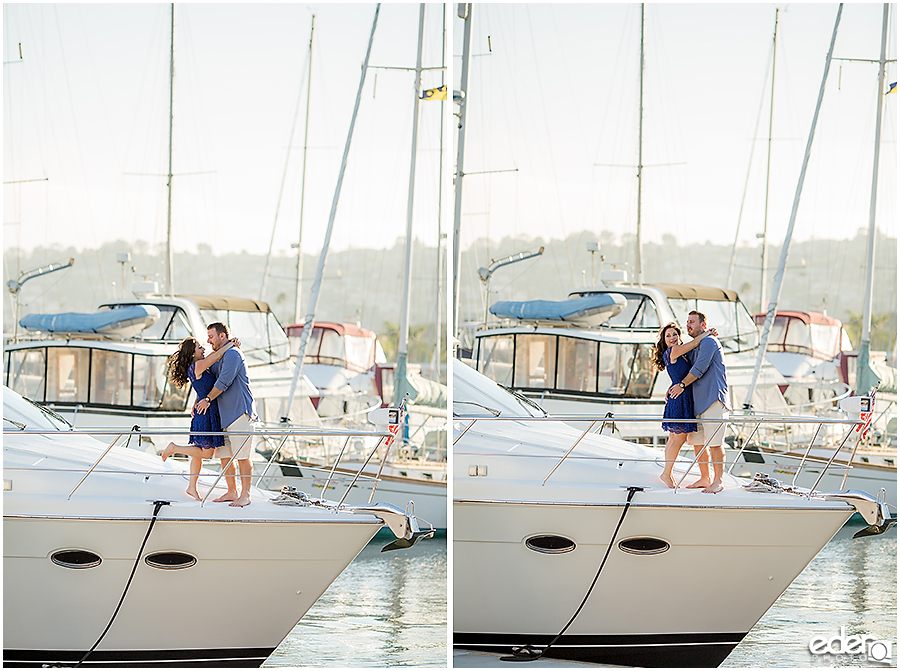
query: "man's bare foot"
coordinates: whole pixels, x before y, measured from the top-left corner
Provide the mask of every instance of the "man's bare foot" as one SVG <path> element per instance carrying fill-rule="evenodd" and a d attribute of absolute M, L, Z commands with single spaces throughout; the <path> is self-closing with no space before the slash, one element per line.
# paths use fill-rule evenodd
<path fill-rule="evenodd" d="M 166 462 L 165 461 L 171 456 L 175 453 L 176 444 L 174 442 L 170 442 L 161 454 L 162 461 Z"/>
<path fill-rule="evenodd" d="M 198 493 L 196 489 L 188 488 L 186 492 L 188 496 L 197 500 L 201 500 L 201 498 Z"/>
<path fill-rule="evenodd" d="M 672 473 L 665 473 L 665 472 L 660 475 L 660 479 L 667 487 L 675 489 L 676 484 L 671 474 Z"/>
<path fill-rule="evenodd" d="M 212 500 L 215 502 L 224 502 L 235 501 L 238 497 L 238 493 L 235 491 L 233 492 L 229 490 L 221 496 Z"/>
<path fill-rule="evenodd" d="M 708 493 L 717 493 L 723 490 L 723 486 L 721 482 L 713 482 L 708 486 L 703 489 L 703 492 Z"/>
<path fill-rule="evenodd" d="M 242 494 L 239 498 L 233 501 L 229 505 L 232 507 L 245 507 L 251 503 L 249 494 Z"/>
<path fill-rule="evenodd" d="M 701 477 L 700 479 L 693 483 L 687 486 L 687 488 L 705 488 L 710 486 L 711 482 L 708 477 Z"/>

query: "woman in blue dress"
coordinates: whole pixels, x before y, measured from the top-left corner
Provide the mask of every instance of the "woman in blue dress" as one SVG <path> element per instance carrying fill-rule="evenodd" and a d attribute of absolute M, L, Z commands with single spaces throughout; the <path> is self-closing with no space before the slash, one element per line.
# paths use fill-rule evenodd
<path fill-rule="evenodd" d="M 671 322 L 660 328 L 659 337 L 653 351 L 653 363 L 658 370 L 666 370 L 674 385 L 680 383 L 691 369 L 692 364 L 684 355 L 696 347 L 706 335 L 718 335 L 715 329 L 709 329 L 687 343 L 682 343 L 681 330 L 677 323 Z M 665 464 L 661 479 L 670 489 L 676 486 L 672 473 L 675 461 L 680 450 L 689 434 L 697 430 L 697 423 L 678 421 L 669 422 L 663 421 L 662 428 L 669 433 L 665 451 Z M 690 388 L 676 398 L 667 398 L 663 416 L 664 420 L 695 420 L 692 394 Z"/>
<path fill-rule="evenodd" d="M 199 399 L 207 397 L 215 384 L 216 378 L 209 369 L 212 364 L 221 359 L 225 351 L 235 344 L 234 340 L 205 357 L 205 349 L 201 343 L 194 338 L 186 338 L 167 362 L 167 375 L 172 383 L 180 389 L 190 382 Z M 203 458 L 213 458 L 216 447 L 224 445 L 223 436 L 196 435 L 192 434 L 189 439 L 189 444 L 183 447 L 171 441 L 161 454 L 163 461 L 177 453 L 191 457 L 189 486 L 185 492 L 194 499 L 201 500 L 196 487 Z M 206 413 L 192 413 L 191 432 L 222 432 L 217 402 L 213 399 Z"/>

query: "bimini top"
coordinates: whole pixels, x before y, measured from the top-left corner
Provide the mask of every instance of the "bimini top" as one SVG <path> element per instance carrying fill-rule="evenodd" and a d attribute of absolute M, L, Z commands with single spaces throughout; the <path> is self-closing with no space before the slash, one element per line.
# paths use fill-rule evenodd
<path fill-rule="evenodd" d="M 737 302 L 739 299 L 737 292 L 723 288 L 688 285 L 653 284 L 649 286 L 653 286 L 664 292 L 668 298 L 697 299 L 702 300 L 725 301 Z"/>
<path fill-rule="evenodd" d="M 375 332 L 358 326 L 354 324 L 346 323 L 323 322 L 317 321 L 314 324 L 316 328 L 320 328 L 329 329 L 341 336 L 345 335 L 373 339 L 377 338 Z M 302 335 L 304 323 L 286 326 L 284 329 L 289 337 L 298 337 Z"/>
<path fill-rule="evenodd" d="M 207 296 L 181 295 L 177 297 L 190 300 L 197 304 L 198 308 L 202 310 L 226 310 L 244 312 L 258 312 L 267 313 L 271 311 L 267 303 L 251 299 L 220 296 Z"/>
<path fill-rule="evenodd" d="M 25 329 L 54 333 L 94 333 L 127 337 L 131 337 L 157 321 L 161 314 L 159 309 L 151 305 L 131 305 L 124 307 L 100 311 L 95 313 L 69 313 L 45 314 L 35 313 L 24 316 L 18 323 Z"/>
<path fill-rule="evenodd" d="M 559 301 L 536 300 L 530 301 L 500 301 L 490 307 L 490 312 L 498 317 L 530 321 L 564 321 L 598 325 L 619 313 L 627 304 L 627 300 L 623 295 L 612 293 L 602 293 Z"/>
<path fill-rule="evenodd" d="M 817 312 L 808 312 L 785 310 L 780 310 L 775 313 L 776 318 L 781 317 L 798 319 L 807 324 L 820 324 L 837 327 L 842 325 L 842 321 Z M 763 325 L 766 317 L 766 313 L 760 313 L 755 316 L 755 320 L 758 325 Z"/>

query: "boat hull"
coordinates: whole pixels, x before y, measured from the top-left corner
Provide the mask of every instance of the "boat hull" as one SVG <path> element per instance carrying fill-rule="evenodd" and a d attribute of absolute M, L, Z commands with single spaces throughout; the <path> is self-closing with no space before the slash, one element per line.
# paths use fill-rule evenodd
<path fill-rule="evenodd" d="M 190 512 L 169 518 L 164 506 L 150 534 L 130 586 L 110 629 L 84 665 L 125 666 L 259 666 L 380 527 L 379 523 L 331 522 L 325 518 L 313 521 L 241 519 L 190 519 Z M 78 662 L 86 654 L 108 625 L 124 592 L 150 522 L 151 504 L 147 504 L 146 518 L 102 518 L 88 512 L 63 518 L 53 515 L 4 515 L 4 665 L 12 667 Z M 85 549 L 101 557 L 101 563 L 93 568 L 77 569 L 56 565 L 50 557 L 61 549 Z M 192 566 L 177 569 L 152 567 L 146 557 L 162 551 L 176 551 L 197 559 Z M 246 603 L 267 605 L 247 611 Z M 245 598 L 252 589 L 253 600 Z"/>
<path fill-rule="evenodd" d="M 678 493 L 637 492 L 593 590 L 564 636 L 545 653 L 548 657 L 609 664 L 657 667 L 709 667 L 718 666 L 851 514 L 845 511 L 690 506 L 692 498 L 709 496 L 695 491 Z M 514 646 L 546 646 L 570 621 L 590 589 L 623 511 L 623 505 L 475 499 L 454 501 L 454 647 L 510 654 Z M 656 554 L 638 555 L 621 550 L 620 541 L 639 537 L 665 540 L 669 548 Z M 571 540 L 575 548 L 563 554 L 530 550 L 526 541 L 542 534 Z M 657 501 L 668 494 L 673 504 L 640 503 L 640 498 L 652 496 Z M 729 588 L 738 576 L 746 589 L 737 592 Z M 687 501 L 675 505 L 676 496 Z M 715 608 L 702 607 L 713 600 Z"/>

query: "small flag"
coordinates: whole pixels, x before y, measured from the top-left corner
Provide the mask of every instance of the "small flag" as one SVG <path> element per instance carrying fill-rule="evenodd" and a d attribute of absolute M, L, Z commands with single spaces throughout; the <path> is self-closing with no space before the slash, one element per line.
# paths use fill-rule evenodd
<path fill-rule="evenodd" d="M 896 92 L 897 82 L 893 82 L 895 83 L 891 83 L 888 91 L 885 95 Z"/>
<path fill-rule="evenodd" d="M 423 91 L 421 98 L 423 100 L 447 100 L 447 85 L 443 86 Z"/>
<path fill-rule="evenodd" d="M 393 435 L 385 440 L 385 445 L 389 447 L 392 445 L 398 433 L 400 427 L 399 423 L 394 425 L 388 425 L 388 431 Z"/>

